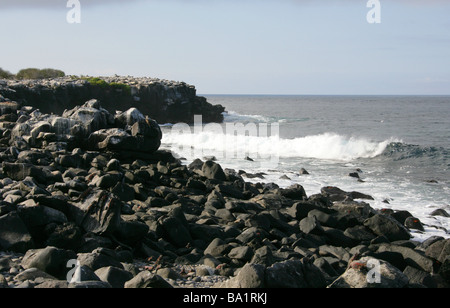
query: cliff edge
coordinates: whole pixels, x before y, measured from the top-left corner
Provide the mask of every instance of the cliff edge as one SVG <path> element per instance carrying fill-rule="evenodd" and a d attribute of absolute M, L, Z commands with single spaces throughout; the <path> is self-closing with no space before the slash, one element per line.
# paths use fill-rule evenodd
<path fill-rule="evenodd" d="M 67 76 L 59 78 L 32 80 L 0 80 L 0 95 L 11 100 L 18 102 L 22 105 L 30 105 L 44 113 L 62 114 L 66 110 L 71 109 L 92 99 L 101 101 L 103 108 L 114 114 L 116 110 L 126 110 L 133 107 L 139 109 L 143 114 L 148 115 L 160 124 L 181 122 L 191 124 L 194 120 L 194 115 L 202 115 L 204 122 L 213 122 L 222 123 L 224 107 L 220 105 L 213 105 L 207 102 L 206 98 L 197 96 L 195 86 L 181 82 L 145 77 L 116 76 L 112 77 L 81 77 Z"/>

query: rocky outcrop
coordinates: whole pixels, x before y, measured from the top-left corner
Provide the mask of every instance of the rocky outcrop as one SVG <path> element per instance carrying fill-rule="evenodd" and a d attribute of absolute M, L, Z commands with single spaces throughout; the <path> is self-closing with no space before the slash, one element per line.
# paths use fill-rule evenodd
<path fill-rule="evenodd" d="M 206 98 L 197 96 L 195 87 L 186 83 L 153 78 L 117 77 L 90 78 L 68 77 L 38 80 L 0 80 L 0 96 L 6 97 L 23 105 L 30 105 L 44 113 L 62 114 L 67 109 L 71 109 L 91 99 L 96 99 L 103 102 L 103 108 L 114 114 L 116 110 L 127 110 L 133 107 L 138 109 L 145 115 L 149 116 L 161 124 L 168 123 L 193 123 L 195 115 L 202 115 L 204 122 L 223 122 L 224 107 L 218 105 L 214 106 L 207 102 Z M 8 107 L 1 105 L 0 110 L 1 116 L 1 109 Z"/>
<path fill-rule="evenodd" d="M 104 109 L 98 100 L 93 99 L 70 110 L 65 110 L 62 116 L 43 114 L 38 110 L 27 112 L 23 109 L 17 112 L 17 122 L 2 122 L 5 127 L 1 143 L 13 146 L 22 156 L 17 153 L 17 157 L 21 163 L 29 163 L 25 166 L 14 164 L 7 165 L 7 173 L 13 178 L 21 180 L 32 173 L 36 176 L 40 172 L 32 165 L 46 156 L 43 152 L 39 154 L 26 152 L 32 148 L 40 148 L 49 150 L 56 149 L 72 149 L 79 148 L 84 150 L 101 151 L 113 151 L 125 156 L 130 155 L 137 158 L 141 157 L 145 158 L 158 150 L 161 144 L 162 132 L 156 121 L 144 116 L 138 109 L 132 108 L 124 112 L 116 112 L 115 116 Z M 56 160 L 62 165 L 75 167 L 79 166 L 81 158 L 77 153 L 60 155 Z"/>

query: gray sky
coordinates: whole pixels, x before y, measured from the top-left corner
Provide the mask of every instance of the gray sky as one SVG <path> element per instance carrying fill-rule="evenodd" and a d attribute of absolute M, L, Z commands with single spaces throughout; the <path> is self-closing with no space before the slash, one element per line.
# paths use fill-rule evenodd
<path fill-rule="evenodd" d="M 183 81 L 195 85 L 200 94 L 450 94 L 450 1 L 433 1 L 381 0 L 381 24 L 369 24 L 365 18 L 370 9 L 366 7 L 367 0 L 180 0 L 81 0 L 81 24 L 69 24 L 65 18 L 69 10 L 66 0 L 0 0 L 0 18 L 3 30 L 0 67 L 15 73 L 21 68 L 32 67 L 62 69 L 66 74 L 87 75 L 121 75 L 148 76 Z"/>

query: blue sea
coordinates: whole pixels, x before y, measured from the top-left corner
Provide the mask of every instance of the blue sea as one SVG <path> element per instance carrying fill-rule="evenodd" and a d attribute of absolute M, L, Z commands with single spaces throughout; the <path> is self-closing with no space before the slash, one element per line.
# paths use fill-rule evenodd
<path fill-rule="evenodd" d="M 450 238 L 450 218 L 430 215 L 435 209 L 443 209 L 450 214 L 450 96 L 265 96 L 243 95 L 206 95 L 211 104 L 222 104 L 226 109 L 223 124 L 199 124 L 188 127 L 184 125 L 163 125 L 163 148 L 170 149 L 189 163 L 196 158 L 210 158 L 214 156 L 223 167 L 263 175 L 255 178 L 245 178 L 251 182 L 274 182 L 283 188 L 298 183 L 304 187 L 308 195 L 317 194 L 323 186 L 336 186 L 346 191 L 358 191 L 370 195 L 375 199 L 368 202 L 374 209 L 389 208 L 396 210 L 407 210 L 425 224 L 425 232 L 413 231 L 414 239 L 423 240 L 433 235 Z M 357 172 L 360 180 L 348 174 Z M 302 168 L 308 171 L 308 175 L 300 174 Z"/>

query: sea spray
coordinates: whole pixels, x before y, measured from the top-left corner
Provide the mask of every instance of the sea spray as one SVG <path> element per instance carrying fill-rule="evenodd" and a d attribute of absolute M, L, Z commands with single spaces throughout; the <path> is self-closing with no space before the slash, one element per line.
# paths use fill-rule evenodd
<path fill-rule="evenodd" d="M 279 144 L 279 123 L 227 123 L 223 125 L 216 123 L 209 123 L 204 125 L 202 121 L 202 116 L 195 116 L 195 125 L 192 127 L 184 123 L 178 123 L 174 125 L 163 134 L 164 138 L 164 144 L 170 147 L 173 152 L 190 159 L 201 158 L 207 156 L 213 156 L 219 160 L 242 159 L 248 156 L 257 158 L 261 166 L 267 168 L 277 168 L 279 161 L 280 153 L 278 148 L 270 146 L 269 144 Z"/>
<path fill-rule="evenodd" d="M 172 145 L 176 151 L 181 150 L 180 155 L 193 154 L 201 154 L 196 157 L 186 157 L 189 158 L 197 158 L 204 154 L 219 156 L 223 158 L 242 158 L 246 156 L 265 157 L 277 156 L 287 158 L 293 157 L 310 158 L 314 158 L 326 160 L 349 161 L 359 158 L 372 158 L 382 154 L 389 144 L 395 141 L 394 139 L 385 140 L 381 142 L 374 141 L 361 137 L 346 136 L 333 133 L 328 133 L 291 139 L 280 138 L 272 135 L 263 135 L 264 129 L 260 122 L 258 133 L 260 135 L 248 134 L 232 134 L 224 133 L 223 127 L 217 126 L 213 130 L 211 126 L 207 131 L 198 131 L 193 133 L 186 127 L 184 127 L 181 134 L 177 127 L 170 131 L 166 131 L 163 137 L 163 143 Z M 247 124 L 236 130 L 237 132 L 248 131 L 256 132 L 255 127 L 249 130 L 250 124 Z M 191 151 L 196 149 L 199 151 Z"/>

